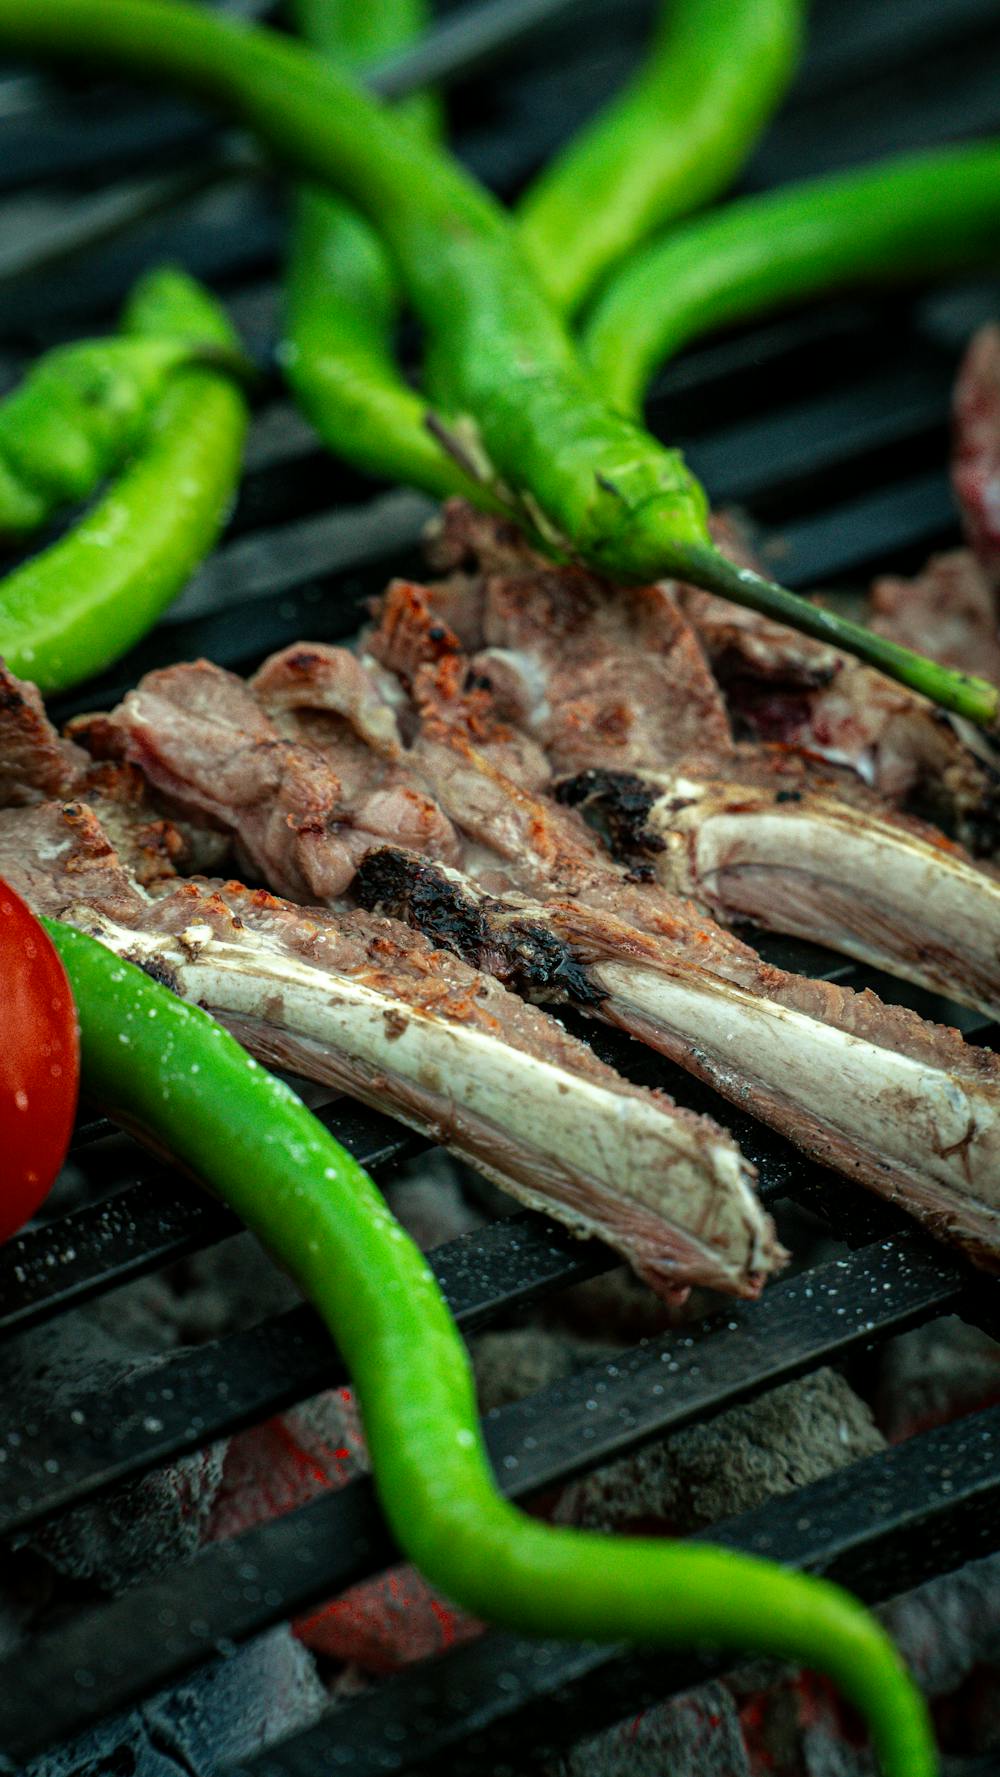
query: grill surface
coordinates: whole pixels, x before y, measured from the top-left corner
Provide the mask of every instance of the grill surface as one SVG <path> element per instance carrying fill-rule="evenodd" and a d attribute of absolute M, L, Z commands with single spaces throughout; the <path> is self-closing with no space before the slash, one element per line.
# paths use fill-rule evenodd
<path fill-rule="evenodd" d="M 958 354 L 973 325 L 1000 311 L 1000 289 L 985 282 L 902 298 L 847 298 L 691 349 L 659 381 L 649 408 L 653 427 L 681 442 L 717 501 L 740 500 L 753 513 L 791 585 L 861 586 L 873 570 L 909 567 L 957 535 L 946 475 L 948 390 Z M 837 1255 L 683 1337 L 667 1335 L 490 1416 L 489 1443 L 503 1487 L 519 1499 L 825 1363 L 846 1361 L 890 1335 L 951 1312 L 996 1332 L 996 1288 L 927 1243 L 888 1208 L 819 1170 L 648 1051 L 589 1032 L 606 1059 L 728 1123 L 759 1168 L 766 1201 L 795 1200 L 828 1223 Z M 220 134 L 193 110 L 127 93 L 50 85 L 15 69 L 0 81 L 0 375 L 12 381 L 24 357 L 59 338 L 106 325 L 132 277 L 149 259 L 175 256 L 224 292 L 250 346 L 266 363 L 276 331 L 281 194 L 237 177 L 219 188 L 196 189 Z M 395 1555 L 367 1481 L 358 1481 L 44 1634 L 0 1671 L 0 1745 L 16 1764 L 106 1715 L 129 1707 L 258 1632 L 387 1564 Z M 416 568 L 425 501 L 369 482 L 330 461 L 276 387 L 255 421 L 246 479 L 225 542 L 160 628 L 99 684 L 63 702 L 56 714 L 107 703 L 150 666 L 202 653 L 241 671 L 294 638 L 336 639 L 354 631 L 361 600 L 393 573 Z M 257 1773 L 532 1770 L 569 1742 L 711 1671 L 711 1661 L 529 1642 L 493 1633 L 387 1683 L 254 1762 Z M 8 1537 L 342 1379 L 342 1366 L 311 1311 L 301 1307 L 240 1333 L 162 1358 L 75 1411 L 0 1432 L 0 1535 Z M 803 74 L 746 175 L 751 188 L 1000 125 L 1000 33 L 992 0 L 817 0 Z M 931 1432 L 710 1531 L 713 1539 L 831 1574 L 875 1601 L 1000 1545 L 1000 1408 Z M 0 1336 L 9 1337 L 229 1235 L 237 1225 L 228 1213 L 91 1116 L 78 1127 L 76 1158 L 99 1187 L 99 1199 L 34 1229 L 0 1251 Z M 506 196 L 627 71 L 649 18 L 648 3 L 578 4 L 571 29 L 564 16 L 524 37 L 546 5 L 491 0 L 488 32 L 466 52 L 480 69 L 453 89 L 456 138 L 468 162 Z M 466 1331 L 519 1304 L 611 1267 L 612 1257 L 525 1213 L 439 1248 L 431 1262 Z M 421 1145 L 389 1120 L 338 1100 L 318 1113 L 377 1175 Z M 941 1005 L 803 944 L 766 942 L 773 960 L 877 989 L 941 1016 Z M 157 200 L 163 210 L 67 265 L 52 250 Z M 943 1008 L 974 1040 L 996 1044 L 1000 1032 L 970 1013 Z M 481 69 L 518 27 L 518 64 Z"/>

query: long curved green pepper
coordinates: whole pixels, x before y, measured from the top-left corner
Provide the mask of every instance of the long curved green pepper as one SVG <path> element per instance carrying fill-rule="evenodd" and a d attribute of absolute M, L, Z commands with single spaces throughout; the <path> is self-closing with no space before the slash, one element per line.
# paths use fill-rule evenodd
<path fill-rule="evenodd" d="M 45 353 L 30 369 L 21 383 L 0 404 L 0 537 L 21 538 L 42 527 L 62 505 L 82 501 L 124 462 L 136 445 L 172 373 L 197 355 L 186 340 L 165 338 L 108 338 L 74 343 Z"/>
<path fill-rule="evenodd" d="M 600 274 L 658 225 L 703 201 L 723 185 L 741 162 L 788 79 L 800 37 L 801 0 L 666 0 L 653 49 L 639 77 L 542 175 L 519 206 L 519 236 L 548 292 L 560 307 L 576 306 Z M 425 401 L 401 379 L 392 349 L 398 306 L 395 271 L 372 230 L 337 201 L 310 192 L 297 207 L 287 281 L 288 321 L 283 361 L 298 402 L 330 448 L 371 472 L 417 484 L 439 497 L 458 492 L 483 503 L 483 495 L 427 428 Z M 416 36 L 427 12 L 425 0 L 372 0 L 362 9 L 347 0 L 298 0 L 293 11 L 306 41 L 344 65 L 361 66 Z M 401 107 L 407 126 L 429 138 L 436 133 L 437 111 L 424 98 Z"/>
<path fill-rule="evenodd" d="M 705 332 L 837 287 L 936 276 L 1000 258 L 1000 140 L 990 140 L 898 157 L 854 171 L 813 179 L 735 201 L 680 226 L 631 260 L 608 284 L 583 329 L 584 348 L 610 398 L 625 411 L 638 411 L 651 375 L 666 358 Z"/>
<path fill-rule="evenodd" d="M 426 402 L 404 383 L 396 364 L 394 346 L 400 304 L 396 272 L 374 229 L 349 206 L 314 187 L 301 192 L 296 204 L 286 282 L 286 329 L 280 357 L 298 403 L 328 446 L 370 472 L 421 486 L 439 498 L 455 492 L 475 493 L 452 456 L 438 443 L 426 426 Z M 346 66 L 361 66 L 404 45 L 421 32 L 427 17 L 426 0 L 369 0 L 361 7 L 353 0 L 295 0 L 292 11 L 302 35 L 327 57 Z M 439 108 L 431 97 L 418 94 L 393 113 L 413 135 L 432 140 L 438 132 Z"/>
<path fill-rule="evenodd" d="M 655 230 L 713 197 L 735 176 L 786 86 L 798 55 L 803 0 L 663 0 L 653 48 L 634 81 L 546 167 L 519 204 L 520 237 L 542 282 L 561 311 L 575 310 L 605 273 Z"/>
<path fill-rule="evenodd" d="M 936 1764 L 925 1707 L 886 1635 L 869 1614 L 840 1588 L 760 1560 L 706 1545 L 607 1536 L 547 1526 L 515 1509 L 497 1490 L 483 1443 L 467 1354 L 425 1259 L 394 1220 L 370 1179 L 285 1085 L 257 1065 L 219 1025 L 77 930 L 46 919 L 73 988 L 81 1029 L 82 1086 L 87 1093 L 198 1174 L 248 1224 L 322 1314 L 355 1382 L 381 1504 L 402 1551 L 458 1605 L 519 1632 L 576 1639 L 633 1640 L 672 1647 L 703 1643 L 800 1661 L 827 1674 L 868 1719 L 886 1777 L 933 1777 Z"/>
<path fill-rule="evenodd" d="M 990 724 L 1000 712 L 1000 693 L 986 681 L 950 671 L 727 561 L 708 536 L 706 496 L 680 457 L 609 406 L 522 256 L 509 217 L 450 157 L 400 131 L 387 112 L 307 48 L 266 29 L 178 0 L 0 0 L 0 43 L 63 60 L 86 58 L 194 91 L 245 122 L 300 176 L 336 187 L 379 228 L 428 333 L 431 396 L 443 415 L 459 415 L 454 445 L 457 461 L 478 464 L 485 494 L 518 504 L 543 541 L 612 575 L 644 582 L 674 574 L 841 646 L 973 721 Z"/>
<path fill-rule="evenodd" d="M 140 449 L 109 490 L 73 530 L 0 581 L 0 651 L 13 671 L 33 679 L 45 693 L 62 690 L 107 667 L 139 639 L 178 592 L 215 541 L 237 486 L 248 415 L 245 396 L 229 366 L 238 362 L 238 342 L 216 302 L 182 272 L 164 269 L 142 280 L 128 303 L 123 326 L 138 342 L 173 338 L 185 347 L 211 345 L 221 350 L 220 368 L 201 361 L 175 371 L 152 412 Z"/>

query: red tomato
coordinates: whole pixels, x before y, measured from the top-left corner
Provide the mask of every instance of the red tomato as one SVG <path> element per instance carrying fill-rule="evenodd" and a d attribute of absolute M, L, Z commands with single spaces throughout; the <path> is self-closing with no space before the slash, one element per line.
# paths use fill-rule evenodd
<path fill-rule="evenodd" d="M 34 1213 L 47 1194 L 63 1162 L 73 1127 L 79 1080 L 77 1020 L 71 991 L 56 950 L 24 902 L 0 879 L 0 1241 L 6 1240 Z"/>

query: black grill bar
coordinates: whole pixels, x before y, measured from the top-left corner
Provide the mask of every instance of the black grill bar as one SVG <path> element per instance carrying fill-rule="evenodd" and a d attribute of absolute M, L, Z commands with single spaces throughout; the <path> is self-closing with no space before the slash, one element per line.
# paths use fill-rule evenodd
<path fill-rule="evenodd" d="M 822 1364 L 841 1363 L 860 1349 L 941 1314 L 963 1311 L 968 1274 L 911 1237 L 901 1237 L 771 1286 L 758 1305 L 740 1304 L 684 1336 L 670 1334 L 487 1416 L 484 1428 L 500 1485 L 521 1500 L 689 1423 L 705 1419 Z M 338 1592 L 394 1554 L 367 1480 L 358 1480 L 281 1521 L 208 1551 L 192 1564 L 35 1642 L 28 1685 L 8 1683 L 0 1664 L 0 1741 L 22 1754 L 51 1739 L 173 1680 L 212 1651 L 219 1638 L 234 1642 Z M 268 1327 L 264 1362 L 295 1367 L 302 1310 Z M 141 1633 L 142 1623 L 168 1622 L 164 1645 L 150 1646 Z M 39 1698 L 50 1697 L 59 1674 L 71 1674 L 58 1704 L 39 1714 Z M 468 1270 L 477 1271 L 482 1261 L 477 1247 L 466 1241 Z M 327 1371 L 333 1354 L 320 1335 L 316 1351 Z M 244 1352 L 225 1365 L 227 1376 L 243 1374 Z M 195 1400 L 212 1400 L 212 1389 L 196 1380 Z M 444 1273 L 447 1248 L 438 1255 L 437 1274 Z M 215 1432 L 206 1425 L 198 1441 Z"/>
<path fill-rule="evenodd" d="M 362 1777 L 417 1770 L 439 1777 L 475 1777 L 484 1770 L 501 1771 L 509 1758 L 519 1775 L 534 1777 L 552 1757 L 583 1736 L 621 1719 L 626 1697 L 630 1711 L 640 1709 L 733 1664 L 732 1659 L 615 1651 L 492 1634 L 389 1681 L 245 1767 L 257 1777 L 327 1777 L 338 1770 Z M 1000 1409 L 992 1409 L 855 1464 L 706 1532 L 701 1539 L 834 1577 L 874 1604 L 996 1544 L 996 1506 L 1000 1497 Z"/>
<path fill-rule="evenodd" d="M 28 1421 L 0 1442 L 0 1536 L 7 1536 L 108 1486 L 283 1409 L 344 1379 L 343 1365 L 315 1312 L 302 1305 L 229 1337 L 183 1350 L 130 1374 L 73 1409 Z M 438 1249 L 429 1259 L 459 1324 L 469 1330 L 543 1292 L 597 1275 L 615 1263 L 612 1254 L 598 1244 L 586 1245 L 541 1218 L 525 1215 L 498 1222 Z"/>
<path fill-rule="evenodd" d="M 86 1402 L 81 1422 L 62 1412 L 20 1428 L 0 1465 L 0 1535 L 12 1533 L 105 1487 L 259 1419 L 342 1379 L 342 1368 L 316 1315 L 303 1306 L 220 1341 L 173 1353 Z M 612 1265 L 612 1254 L 599 1246 L 584 1246 L 542 1218 L 528 1215 L 497 1224 L 441 1247 L 431 1261 L 460 1324 L 468 1329 L 544 1291 L 577 1281 Z M 765 1203 L 798 1196 L 854 1244 L 898 1233 L 909 1225 L 891 1206 L 801 1160 L 786 1141 L 720 1101 L 710 1090 L 674 1069 L 684 1101 L 696 1110 L 722 1114 L 758 1171 L 758 1188 Z M 674 1086 L 668 1065 L 653 1052 L 622 1043 L 616 1033 L 594 1045 L 640 1083 Z"/>
<path fill-rule="evenodd" d="M 141 1152 L 136 1156 L 139 1181 L 55 1220 L 30 1229 L 0 1248 L 0 1336 L 17 1332 L 238 1232 L 242 1225 L 232 1213 L 203 1190 L 179 1178 L 175 1168 L 159 1166 Z M 377 1176 L 427 1143 L 385 1116 L 352 1102 L 341 1100 L 314 1110 L 365 1168 Z M 98 1140 L 114 1127 L 103 1117 L 83 1125 L 89 1141 Z"/>

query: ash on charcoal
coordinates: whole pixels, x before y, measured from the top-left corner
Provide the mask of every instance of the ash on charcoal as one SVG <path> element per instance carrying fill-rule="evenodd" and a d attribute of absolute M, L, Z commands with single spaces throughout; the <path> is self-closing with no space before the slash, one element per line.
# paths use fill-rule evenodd
<path fill-rule="evenodd" d="M 486 1218 L 469 1199 L 463 1184 L 464 1169 L 443 1150 L 437 1149 L 420 1155 L 400 1171 L 386 1189 L 386 1197 L 393 1213 L 422 1250 L 427 1251 L 482 1226 Z"/>
<path fill-rule="evenodd" d="M 58 1572 L 114 1592 L 195 1553 L 203 1522 L 221 1474 L 221 1449 L 211 1448 L 159 1472 L 115 1489 L 96 1502 L 79 1507 L 40 1529 L 31 1545 Z M 105 1309 L 100 1317 L 87 1308 L 8 1341 L 0 1353 L 0 1395 L 9 1400 L 31 1401 L 40 1415 L 57 1417 L 134 1370 L 151 1367 L 148 1356 L 136 1361 L 134 1349 L 112 1333 L 113 1320 Z"/>
<path fill-rule="evenodd" d="M 224 1445 L 219 1443 L 139 1479 L 116 1488 L 95 1501 L 71 1510 L 38 1531 L 31 1545 L 61 1573 L 76 1580 L 94 1581 L 104 1592 L 119 1593 L 196 1555 L 222 1478 Z"/>
<path fill-rule="evenodd" d="M 823 1369 L 701 1425 L 687 1429 L 567 1486 L 554 1513 L 558 1521 L 606 1530 L 650 1524 L 678 1533 L 690 1532 L 733 1514 L 751 1509 L 771 1496 L 786 1493 L 884 1447 L 869 1410 L 838 1373 Z"/>
<path fill-rule="evenodd" d="M 77 1740 L 26 1766 L 19 1777 L 98 1777 L 99 1773 L 128 1772 L 130 1777 L 211 1777 L 291 1734 L 313 1725 L 327 1707 L 327 1696 L 308 1653 L 285 1627 L 269 1632 L 196 1675 L 190 1682 L 155 1698 L 131 1714 L 109 1720 Z"/>
<path fill-rule="evenodd" d="M 891 1443 L 1000 1401 L 1000 1345 L 981 1330 L 952 1316 L 922 1326 L 885 1343 L 879 1353 L 879 1371 L 874 1403 L 877 1421 Z"/>
<path fill-rule="evenodd" d="M 675 1772 L 677 1777 L 753 1777 L 734 1699 L 721 1683 L 710 1683 L 619 1725 L 615 1729 L 579 1743 L 567 1757 L 551 1768 L 551 1777 L 666 1777 Z"/>
<path fill-rule="evenodd" d="M 935 1579 L 883 1608 L 879 1613 L 922 1688 L 932 1699 L 949 1695 L 979 1666 L 1000 1667 L 1000 1554 L 993 1554 Z M 1000 1678 L 995 1680 L 997 1694 L 1000 1699 Z"/>
<path fill-rule="evenodd" d="M 504 1331 L 485 1333 L 471 1342 L 471 1353 L 481 1413 L 486 1413 L 519 1400 L 555 1382 L 566 1379 L 579 1369 L 604 1357 L 613 1357 L 617 1348 L 601 1348 L 536 1325 Z"/>

